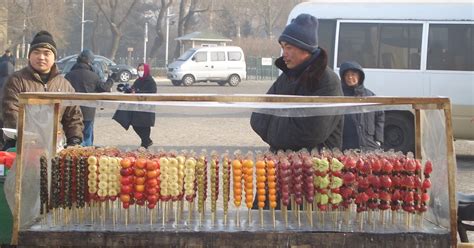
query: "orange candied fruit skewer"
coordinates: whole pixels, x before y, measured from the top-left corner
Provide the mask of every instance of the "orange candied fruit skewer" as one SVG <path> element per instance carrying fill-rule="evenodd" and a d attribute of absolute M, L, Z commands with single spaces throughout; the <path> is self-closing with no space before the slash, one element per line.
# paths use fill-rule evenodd
<path fill-rule="evenodd" d="M 247 159 L 243 161 L 243 165 L 244 169 L 243 168 L 245 186 L 246 204 L 247 208 L 252 208 L 253 204 L 254 197 L 253 192 L 253 161 L 249 159 Z"/>
<path fill-rule="evenodd" d="M 237 159 L 236 159 L 232 161 L 233 181 L 234 202 L 235 207 L 239 207 L 241 206 L 242 196 L 242 166 L 241 162 Z"/>
<path fill-rule="evenodd" d="M 276 184 L 276 172 L 275 165 L 273 160 L 267 160 L 266 167 L 267 165 L 267 176 L 268 190 L 269 202 L 270 208 L 274 209 L 277 207 Z"/>
<path fill-rule="evenodd" d="M 265 186 L 266 176 L 266 171 L 265 169 L 266 165 L 265 161 L 261 160 L 256 161 L 257 187 L 257 192 L 258 208 L 262 210 L 265 206 L 266 194 Z"/>

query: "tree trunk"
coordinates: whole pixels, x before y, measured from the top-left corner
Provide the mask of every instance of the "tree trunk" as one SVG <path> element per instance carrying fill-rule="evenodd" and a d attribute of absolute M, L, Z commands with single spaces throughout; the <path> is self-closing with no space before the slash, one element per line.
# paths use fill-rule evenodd
<path fill-rule="evenodd" d="M 111 49 L 109 54 L 109 58 L 113 60 L 115 60 L 115 58 L 119 45 L 122 34 L 119 28 L 113 23 L 110 24 L 110 25 L 112 33 L 112 40 Z"/>

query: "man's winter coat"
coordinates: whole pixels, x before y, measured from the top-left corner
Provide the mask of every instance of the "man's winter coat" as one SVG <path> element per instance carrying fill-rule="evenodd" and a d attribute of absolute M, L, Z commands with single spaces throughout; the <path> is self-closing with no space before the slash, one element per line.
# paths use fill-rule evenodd
<path fill-rule="evenodd" d="M 0 61 L 0 102 L 2 101 L 3 97 L 3 88 L 7 79 L 14 71 L 14 67 L 10 62 L 6 61 L 2 61 L 1 63 Z M 0 120 L 4 120 L 2 118 L 3 109 L 2 108 L 2 104 L 0 104 Z"/>
<path fill-rule="evenodd" d="M 367 113 L 347 114 L 344 118 L 343 141 L 343 149 L 354 149 L 371 150 L 380 148 L 376 141 L 383 143 L 384 139 L 384 125 L 385 117 L 383 111 L 376 111 Z M 355 96 L 359 97 L 370 96 L 374 96 L 375 94 L 364 86 L 365 74 L 362 67 L 357 62 L 344 62 L 340 68 L 340 74 L 343 91 L 345 96 Z M 349 87 L 345 82 L 344 75 L 348 70 L 352 70 L 358 72 L 360 76 L 359 83 L 356 87 Z"/>
<path fill-rule="evenodd" d="M 75 92 L 74 88 L 71 85 L 65 78 L 60 75 L 55 64 L 54 64 L 51 70 L 49 79 L 47 82 L 43 82 L 39 75 L 30 65 L 20 70 L 13 73 L 8 79 L 4 87 L 4 97 L 2 101 L 4 126 L 6 128 L 17 129 L 17 124 L 19 105 L 19 94 L 23 92 Z M 81 142 L 83 137 L 82 131 L 83 129 L 83 123 L 82 114 L 79 106 L 68 106 L 60 110 L 60 120 L 67 139 L 69 144 L 71 140 L 76 140 L 75 142 Z"/>
<path fill-rule="evenodd" d="M 92 93 L 109 92 L 114 82 L 110 80 L 103 82 L 97 73 L 93 69 L 88 63 L 77 62 L 71 69 L 71 71 L 64 77 L 69 81 L 76 92 L 88 93 Z M 84 121 L 93 121 L 95 116 L 95 107 L 87 107 L 81 106 L 81 109 L 83 116 Z"/>
<path fill-rule="evenodd" d="M 324 147 L 329 148 L 340 148 L 342 140 L 343 117 L 339 115 L 299 117 L 282 117 L 257 113 L 253 113 L 251 119 L 251 125 L 254 131 L 269 145 L 272 151 L 291 149 L 295 151 L 305 148 L 311 150 L 314 148 L 320 149 Z M 275 65 L 283 71 L 268 91 L 267 94 L 310 96 L 342 96 L 342 91 L 339 78 L 331 69 L 327 67 L 327 53 L 321 48 L 319 52 L 315 53 L 309 60 L 298 67 L 302 67 L 300 72 L 296 72 L 287 68 L 282 57 L 275 61 Z"/>

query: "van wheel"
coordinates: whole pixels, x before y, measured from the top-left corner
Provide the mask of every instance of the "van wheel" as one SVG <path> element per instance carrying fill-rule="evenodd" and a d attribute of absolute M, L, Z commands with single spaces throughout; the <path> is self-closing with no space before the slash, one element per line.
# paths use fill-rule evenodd
<path fill-rule="evenodd" d="M 224 86 L 228 83 L 225 81 L 218 81 L 217 83 L 219 84 L 217 85 Z"/>
<path fill-rule="evenodd" d="M 171 81 L 174 86 L 179 86 L 183 83 L 182 82 L 177 80 L 173 80 Z"/>
<path fill-rule="evenodd" d="M 194 84 L 195 80 L 193 76 L 191 75 L 185 75 L 182 80 L 182 84 L 185 86 L 192 86 L 190 85 Z"/>
<path fill-rule="evenodd" d="M 230 86 L 234 86 L 234 87 L 238 85 L 239 84 L 241 80 L 239 76 L 235 74 L 234 74 L 230 76 L 228 80 L 228 82 Z"/>
<path fill-rule="evenodd" d="M 409 112 L 405 111 L 386 111 L 385 114 L 384 139 L 384 150 L 393 149 L 396 151 L 401 151 L 404 153 L 410 152 L 408 151 L 414 152 L 415 148 L 415 140 L 414 119 L 413 114 Z"/>

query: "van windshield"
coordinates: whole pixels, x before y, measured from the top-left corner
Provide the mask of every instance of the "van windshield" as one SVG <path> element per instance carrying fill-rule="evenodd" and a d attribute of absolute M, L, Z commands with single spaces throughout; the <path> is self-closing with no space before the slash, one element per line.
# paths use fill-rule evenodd
<path fill-rule="evenodd" d="M 185 61 L 189 59 L 194 53 L 197 50 L 195 49 L 191 49 L 187 51 L 183 54 L 176 60 L 180 61 Z"/>

